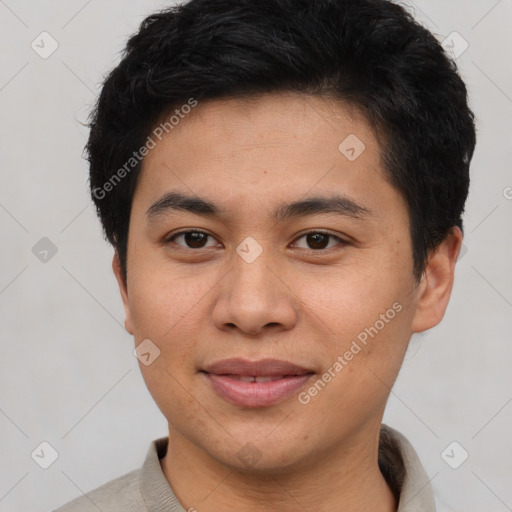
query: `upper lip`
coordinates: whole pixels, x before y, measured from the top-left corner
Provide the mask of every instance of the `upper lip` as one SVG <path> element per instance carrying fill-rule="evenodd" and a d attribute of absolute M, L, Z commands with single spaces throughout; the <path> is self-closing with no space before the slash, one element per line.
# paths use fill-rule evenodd
<path fill-rule="evenodd" d="M 273 377 L 293 375 L 302 375 L 315 373 L 311 370 L 290 362 L 282 360 L 270 359 L 263 359 L 256 361 L 251 361 L 238 358 L 232 358 L 213 363 L 205 367 L 203 371 L 212 374 L 221 375 L 260 376 L 266 376 Z"/>

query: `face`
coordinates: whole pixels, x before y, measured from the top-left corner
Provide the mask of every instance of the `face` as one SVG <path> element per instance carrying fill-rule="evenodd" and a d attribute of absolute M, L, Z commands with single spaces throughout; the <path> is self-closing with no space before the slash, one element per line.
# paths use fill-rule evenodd
<path fill-rule="evenodd" d="M 428 328 L 427 312 L 421 301 L 429 285 L 415 283 L 407 206 L 399 192 L 389 184 L 381 167 L 379 143 L 363 118 L 341 103 L 292 93 L 265 95 L 257 98 L 201 102 L 147 154 L 132 203 L 127 259 L 127 284 L 122 283 L 118 264 L 113 260 L 126 311 L 126 326 L 137 344 L 150 339 L 151 364 L 139 364 L 149 391 L 169 423 L 171 435 L 205 456 L 230 467 L 245 470 L 252 464 L 259 469 L 279 471 L 294 468 L 363 442 L 380 424 L 388 393 L 397 375 L 412 331 Z"/>

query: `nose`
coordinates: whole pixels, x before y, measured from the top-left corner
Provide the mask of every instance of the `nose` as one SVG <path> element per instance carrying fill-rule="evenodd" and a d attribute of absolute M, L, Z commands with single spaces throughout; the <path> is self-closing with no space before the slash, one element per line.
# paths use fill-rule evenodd
<path fill-rule="evenodd" d="M 292 289 L 292 283 L 288 282 L 286 274 L 280 271 L 279 266 L 266 256 L 264 251 L 255 261 L 249 263 L 237 255 L 234 255 L 234 264 L 231 270 L 219 284 L 218 293 L 213 311 L 213 321 L 218 329 L 232 331 L 237 329 L 248 335 L 257 336 L 267 331 L 278 332 L 292 329 L 296 325 L 299 308 L 297 298 Z"/>

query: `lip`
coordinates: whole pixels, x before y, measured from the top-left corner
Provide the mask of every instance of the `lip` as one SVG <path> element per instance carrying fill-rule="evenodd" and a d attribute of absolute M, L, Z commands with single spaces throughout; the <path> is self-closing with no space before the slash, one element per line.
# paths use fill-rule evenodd
<path fill-rule="evenodd" d="M 243 359 L 235 358 L 217 362 L 207 366 L 202 372 L 212 387 L 221 397 L 234 404 L 241 407 L 267 407 L 282 401 L 297 391 L 314 375 L 314 371 L 287 361 L 272 359 L 264 359 L 257 361 L 248 361 Z M 251 382 L 247 381 L 252 377 L 264 380 Z"/>

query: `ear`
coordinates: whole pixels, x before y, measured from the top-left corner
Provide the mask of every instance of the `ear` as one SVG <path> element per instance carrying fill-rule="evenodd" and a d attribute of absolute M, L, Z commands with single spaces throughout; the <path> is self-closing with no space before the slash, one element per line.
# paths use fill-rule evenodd
<path fill-rule="evenodd" d="M 415 314 L 413 318 L 412 327 L 413 332 L 422 332 L 435 326 L 441 322 L 447 308 L 453 285 L 455 267 L 462 243 L 462 232 L 458 227 L 454 227 L 450 233 L 436 249 L 429 256 L 427 265 L 418 287 L 418 296 Z"/>
<path fill-rule="evenodd" d="M 112 267 L 113 271 L 118 283 L 123 304 L 125 313 L 125 328 L 132 336 L 134 333 L 133 325 L 132 321 L 128 297 L 127 284 L 124 280 L 122 273 L 119 257 L 116 250 L 112 262 Z"/>

